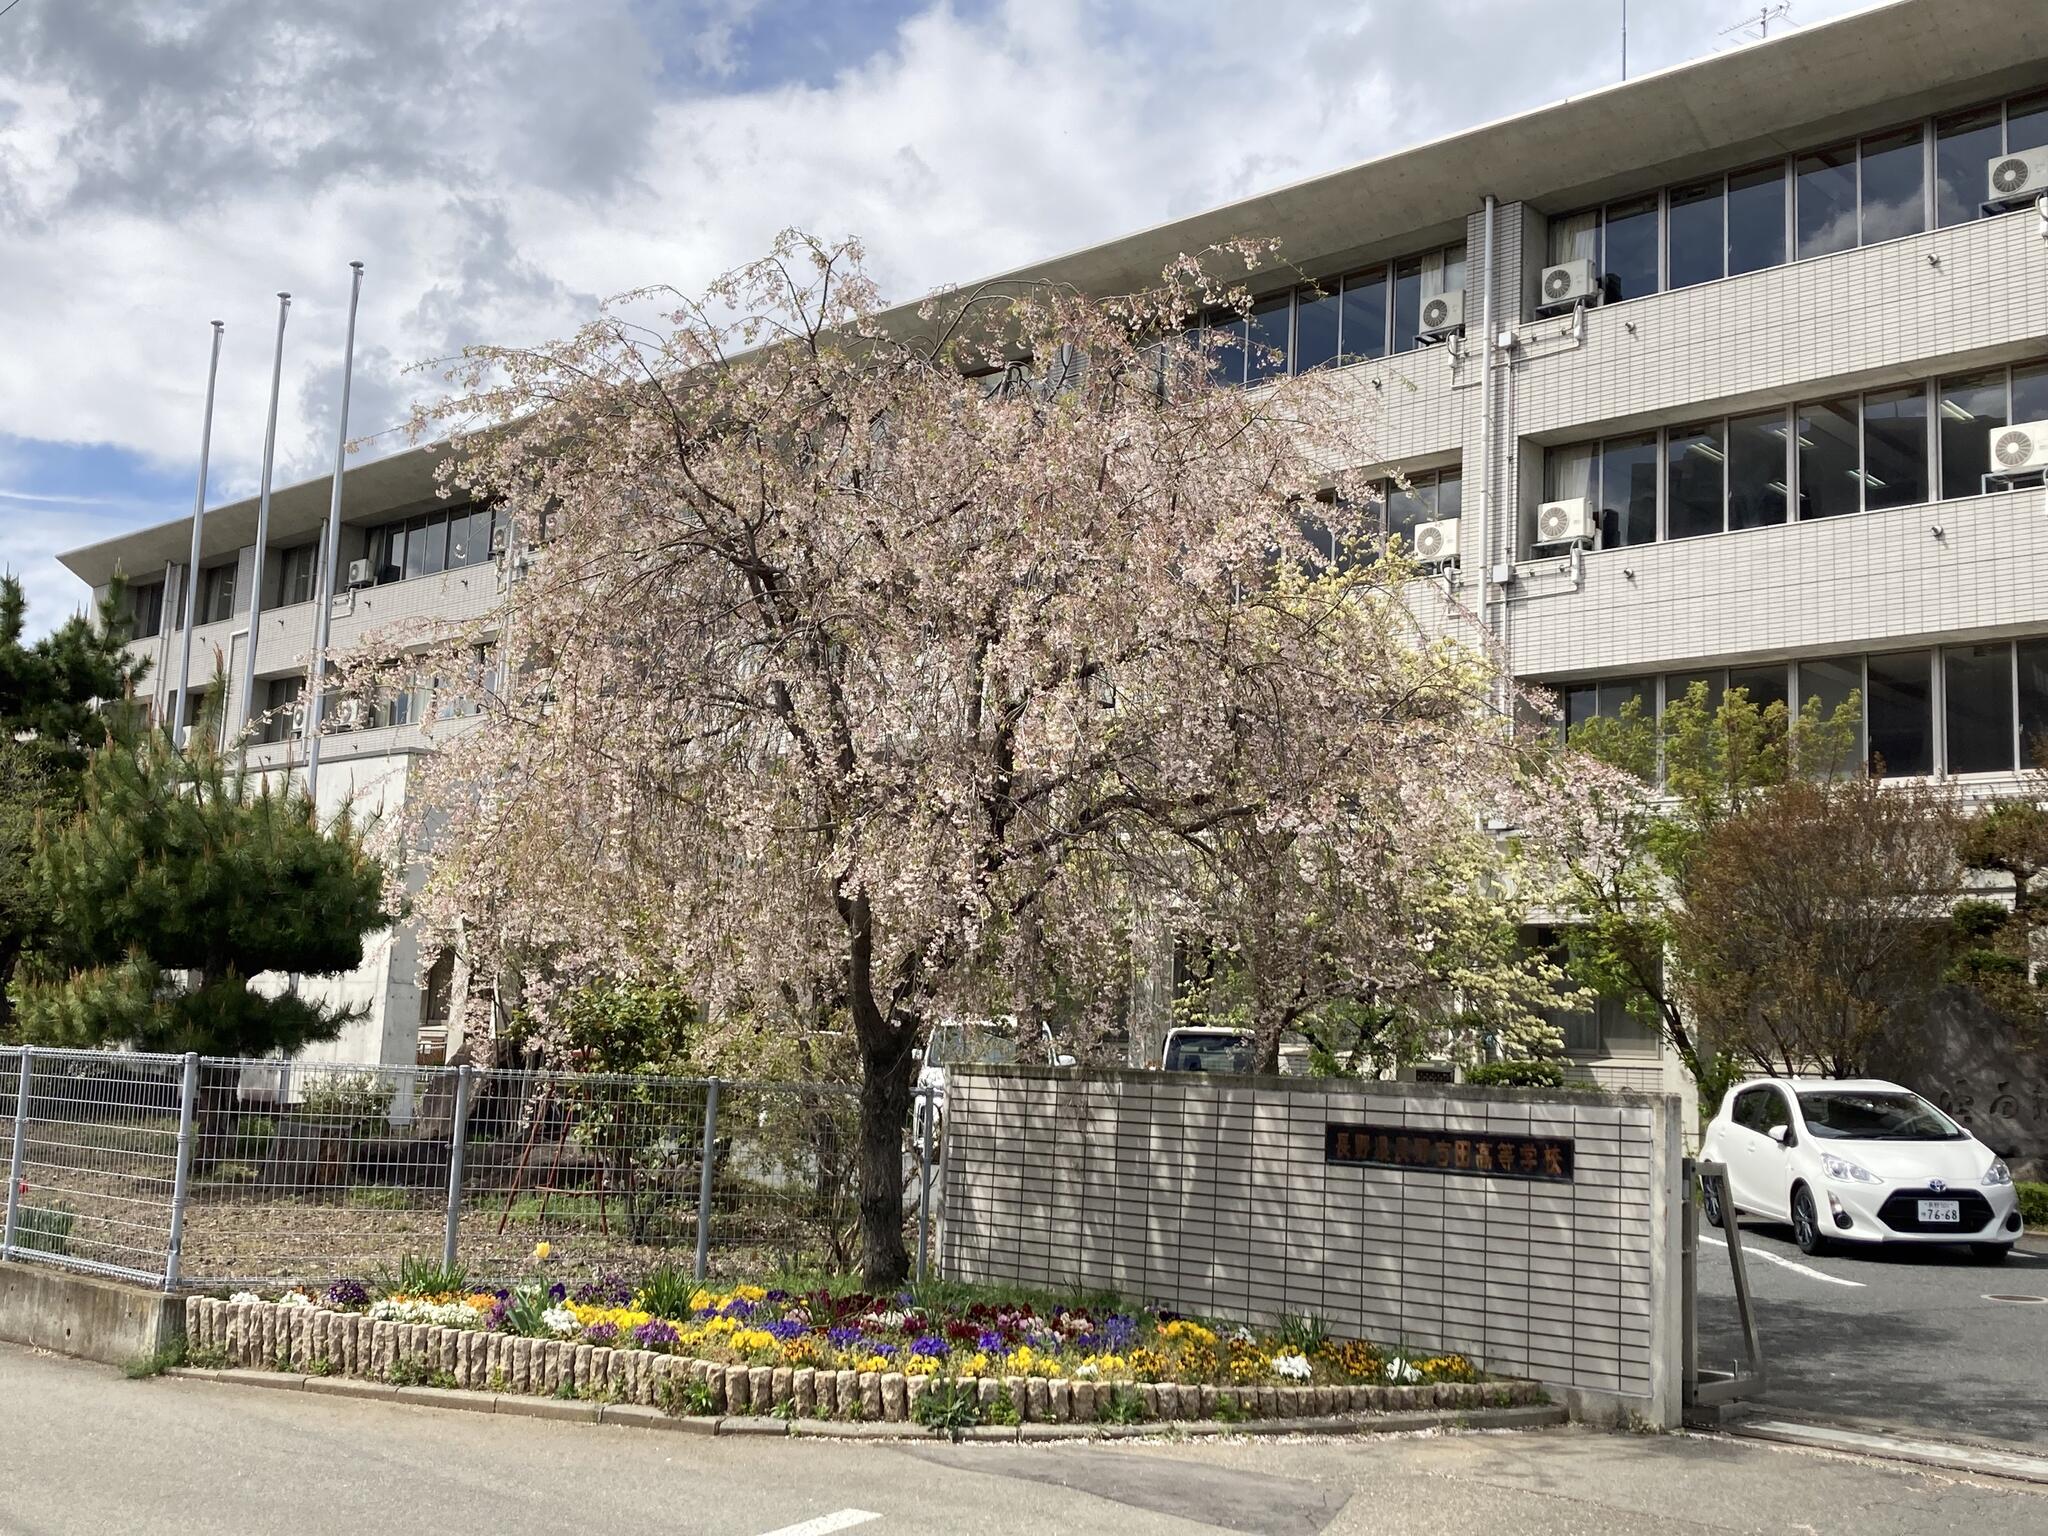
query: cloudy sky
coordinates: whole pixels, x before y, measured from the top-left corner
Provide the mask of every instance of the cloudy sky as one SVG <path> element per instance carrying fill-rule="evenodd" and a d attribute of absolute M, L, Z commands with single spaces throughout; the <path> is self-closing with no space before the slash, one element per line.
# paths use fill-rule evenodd
<path fill-rule="evenodd" d="M 690 287 L 756 253 L 782 226 L 861 236 L 891 300 L 1068 250 L 1615 80 L 1620 70 L 1620 0 L 817 0 L 18 0 L 0 16 L 0 564 L 28 580 L 33 628 L 46 628 L 84 600 L 54 553 L 191 509 L 211 317 L 226 321 L 210 499 L 254 492 L 278 289 L 291 289 L 278 483 L 317 474 L 330 456 L 350 258 L 367 262 L 350 433 L 387 452 L 422 380 L 406 368 L 480 340 L 518 343 L 564 332 L 609 294 L 656 281 Z M 1628 44 L 1632 74 L 1723 48 L 1746 0 L 1634 0 Z M 1878 0 L 1796 0 L 1793 20 L 1809 25 Z"/>

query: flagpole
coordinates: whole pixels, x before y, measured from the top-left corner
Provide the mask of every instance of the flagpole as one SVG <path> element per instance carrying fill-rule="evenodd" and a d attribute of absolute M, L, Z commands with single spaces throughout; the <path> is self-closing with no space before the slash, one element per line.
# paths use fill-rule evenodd
<path fill-rule="evenodd" d="M 238 714 L 241 736 L 241 755 L 245 760 L 253 705 L 253 691 L 263 604 L 264 582 L 276 434 L 280 397 L 282 356 L 290 293 L 278 292 L 279 306 L 272 381 L 262 460 L 247 638 Z"/>
<path fill-rule="evenodd" d="M 355 329 L 364 264 L 356 260 L 350 263 L 353 275 L 345 342 L 344 367 L 328 523 L 317 569 L 319 574 L 313 653 L 310 661 L 306 718 L 306 791 L 317 819 L 318 811 L 317 791 L 324 698 L 324 674 L 338 556 Z"/>
<path fill-rule="evenodd" d="M 203 523 L 208 485 L 208 470 L 218 365 L 225 323 L 214 319 L 202 432 L 202 440 L 188 563 L 185 575 L 183 626 L 177 691 L 172 700 L 171 739 L 175 745 L 185 738 L 193 635 L 196 620 Z"/>

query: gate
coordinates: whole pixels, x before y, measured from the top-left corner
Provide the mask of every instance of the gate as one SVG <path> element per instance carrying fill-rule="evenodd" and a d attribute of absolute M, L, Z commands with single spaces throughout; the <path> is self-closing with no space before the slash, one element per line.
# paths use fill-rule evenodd
<path fill-rule="evenodd" d="M 1682 1296 L 1684 1352 L 1683 1398 L 1688 1417 L 1700 1410 L 1702 1418 L 1715 1416 L 1706 1412 L 1732 1402 L 1761 1395 L 1766 1386 L 1766 1370 L 1746 1274 L 1742 1238 L 1729 1191 L 1725 1164 L 1685 1159 L 1682 1211 Z M 1701 1365 L 1698 1308 L 1698 1273 L 1701 1207 L 1695 1196 L 1711 1189 L 1716 1193 L 1719 1209 L 1725 1213 L 1722 1228 L 1744 1345 L 1745 1360 L 1734 1370 L 1712 1369 Z"/>

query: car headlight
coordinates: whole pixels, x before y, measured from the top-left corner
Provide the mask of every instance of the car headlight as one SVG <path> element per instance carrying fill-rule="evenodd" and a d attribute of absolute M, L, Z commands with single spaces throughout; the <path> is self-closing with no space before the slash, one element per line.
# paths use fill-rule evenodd
<path fill-rule="evenodd" d="M 1820 1157 L 1823 1171 L 1828 1178 L 1836 1181 L 1875 1184 L 1882 1182 L 1878 1177 L 1854 1162 L 1823 1152 Z"/>
<path fill-rule="evenodd" d="M 2013 1182 L 2009 1168 L 2002 1159 L 1995 1159 L 1980 1181 L 1983 1186 L 2008 1186 Z"/>

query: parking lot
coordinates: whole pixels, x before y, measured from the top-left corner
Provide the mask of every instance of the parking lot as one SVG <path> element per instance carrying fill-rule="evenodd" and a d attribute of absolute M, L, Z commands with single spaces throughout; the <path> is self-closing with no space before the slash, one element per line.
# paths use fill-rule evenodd
<path fill-rule="evenodd" d="M 2017 1251 L 2001 1266 L 1979 1265 L 1966 1250 L 1937 1247 L 1850 1248 L 1813 1259 L 1799 1252 L 1784 1225 L 1744 1222 L 1742 1239 L 1769 1381 L 1761 1406 L 1784 1415 L 1901 1425 L 1945 1435 L 2048 1447 L 2048 1300 L 2014 1301 L 1996 1297 L 2048 1297 L 2048 1251 Z M 1719 1232 L 1703 1227 L 1700 1263 L 1702 1365 L 1723 1369 L 1741 1357 L 1741 1343 L 1727 1258 Z"/>

